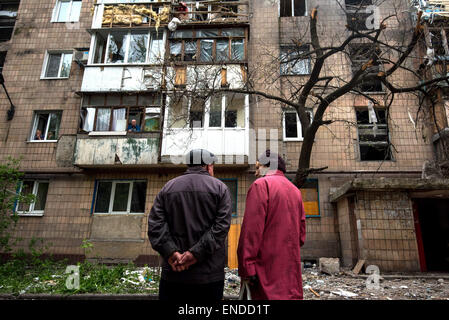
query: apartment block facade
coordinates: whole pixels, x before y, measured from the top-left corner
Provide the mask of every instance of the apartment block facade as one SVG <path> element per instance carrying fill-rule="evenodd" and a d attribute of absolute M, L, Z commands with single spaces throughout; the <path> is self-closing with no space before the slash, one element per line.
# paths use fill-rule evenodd
<path fill-rule="evenodd" d="M 5 55 L 2 72 L 5 86 L 15 108 L 13 117 L 0 119 L 0 158 L 21 157 L 21 170 L 26 174 L 20 190 L 35 194 L 37 201 L 30 205 L 17 204 L 16 210 L 21 216 L 15 232 L 25 247 L 30 238 L 41 238 L 50 245 L 49 253 L 76 259 L 99 258 L 105 261 L 133 261 L 140 264 L 158 264 L 158 256 L 147 239 L 147 220 L 154 198 L 165 183 L 183 172 L 186 167 L 180 160 L 191 148 L 206 148 L 217 155 L 216 176 L 228 185 L 233 199 L 233 219 L 227 242 L 228 267 L 237 268 L 236 249 L 245 206 L 246 191 L 254 180 L 254 159 L 267 148 L 276 149 L 287 160 L 289 180 L 294 178 L 302 143 L 302 129 L 296 112 L 263 97 L 244 93 L 245 82 L 252 72 L 272 63 L 272 58 L 292 55 L 292 40 L 303 36 L 303 43 L 310 42 L 308 31 L 311 9 L 318 6 L 322 45 L 332 45 L 336 34 L 345 34 L 348 21 L 353 21 L 351 8 L 357 1 L 302 0 L 200 1 L 50 0 L 40 1 L 22 0 L 18 6 L 11 38 L 0 45 Z M 314 260 L 320 257 L 340 257 L 344 266 L 352 266 L 360 259 L 379 266 L 382 271 L 422 271 L 445 268 L 448 212 L 449 184 L 447 180 L 432 181 L 421 179 L 423 164 L 438 157 L 432 142 L 415 138 L 422 133 L 410 119 L 420 106 L 415 94 L 402 94 L 394 100 L 388 119 L 382 106 L 377 109 L 377 140 L 371 139 L 372 125 L 369 121 L 369 100 L 362 95 L 348 94 L 333 103 L 329 111 L 342 120 L 318 131 L 312 155 L 312 166 L 329 168 L 309 177 L 302 190 L 307 219 L 307 241 L 301 252 L 304 260 Z M 255 89 L 274 95 L 290 91 L 309 77 L 314 63 L 306 60 L 294 65 L 277 63 L 269 79 L 257 79 Z M 348 60 L 343 53 L 328 60 L 330 73 L 351 74 L 353 66 L 363 60 L 363 56 Z M 379 8 L 382 17 L 398 8 L 411 7 L 407 0 L 384 2 Z M 381 99 L 385 92 L 379 83 L 366 83 L 362 90 Z M 11 108 L 10 100 L 2 93 L 0 100 L 2 113 Z M 395 81 L 413 85 L 414 81 L 399 72 Z M 93 243 L 93 250 L 87 253 L 82 247 L 84 239 Z M 211 88 L 218 89 L 214 96 L 202 97 L 201 92 Z M 441 120 L 447 115 L 442 102 Z M 388 25 L 392 29 L 399 28 L 399 22 Z M 411 25 L 412 16 L 403 14 Z M 345 121 L 357 124 L 346 127 Z M 432 238 L 428 230 L 439 235 Z M 441 124 L 447 129 L 447 120 Z M 434 249 L 437 243 L 442 251 Z"/>

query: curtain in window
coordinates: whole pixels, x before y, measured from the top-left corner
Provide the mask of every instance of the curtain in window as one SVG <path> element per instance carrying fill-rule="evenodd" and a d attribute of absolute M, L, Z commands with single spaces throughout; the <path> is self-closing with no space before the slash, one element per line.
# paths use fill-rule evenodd
<path fill-rule="evenodd" d="M 227 40 L 217 40 L 216 47 L 217 62 L 218 61 L 225 61 L 229 60 L 229 41 Z"/>
<path fill-rule="evenodd" d="M 93 131 L 94 121 L 95 117 L 95 113 L 96 109 L 94 108 L 86 108 L 86 112 L 84 116 L 84 121 L 82 129 L 88 132 Z"/>
<path fill-rule="evenodd" d="M 234 39 L 233 41 L 232 39 L 231 48 L 232 60 L 243 60 L 244 58 L 244 40 L 242 39 Z"/>
<path fill-rule="evenodd" d="M 46 74 L 44 75 L 47 77 L 58 77 L 59 72 L 59 68 L 61 59 L 61 54 L 59 53 L 57 54 L 49 54 L 48 58 Z"/>
<path fill-rule="evenodd" d="M 109 131 L 109 125 L 110 121 L 111 111 L 109 108 L 100 108 L 98 109 L 97 110 L 97 114 L 96 131 Z"/>
<path fill-rule="evenodd" d="M 61 68 L 61 72 L 60 77 L 69 77 L 71 67 L 72 59 L 72 54 L 62 54 L 63 59 Z"/>
<path fill-rule="evenodd" d="M 125 131 L 126 129 L 126 108 L 123 108 L 119 109 L 114 109 L 113 114 L 112 127 L 112 131 Z"/>

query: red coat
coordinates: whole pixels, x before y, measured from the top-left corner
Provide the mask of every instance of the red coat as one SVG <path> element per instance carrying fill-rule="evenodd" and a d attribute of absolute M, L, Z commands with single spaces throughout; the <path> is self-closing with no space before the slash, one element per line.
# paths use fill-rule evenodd
<path fill-rule="evenodd" d="M 242 225 L 238 248 L 239 275 L 243 278 L 257 275 L 259 282 L 256 286 L 251 288 L 252 299 L 273 300 L 291 300 L 303 298 L 301 267 L 300 248 L 305 242 L 305 213 L 300 190 L 287 179 L 280 170 L 270 172 L 265 177 L 257 179 L 250 187 L 247 195 L 245 213 Z"/>

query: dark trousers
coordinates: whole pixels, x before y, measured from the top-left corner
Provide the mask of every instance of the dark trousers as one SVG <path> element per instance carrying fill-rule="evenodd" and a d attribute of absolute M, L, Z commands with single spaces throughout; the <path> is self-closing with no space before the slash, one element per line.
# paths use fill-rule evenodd
<path fill-rule="evenodd" d="M 166 301 L 178 301 L 201 302 L 220 302 L 223 298 L 224 280 L 216 282 L 204 284 L 187 284 L 171 282 L 161 279 L 159 287 L 159 300 Z"/>

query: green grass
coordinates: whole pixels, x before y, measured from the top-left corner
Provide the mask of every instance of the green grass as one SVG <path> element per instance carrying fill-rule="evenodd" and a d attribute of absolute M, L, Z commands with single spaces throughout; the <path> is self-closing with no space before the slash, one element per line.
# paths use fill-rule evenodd
<path fill-rule="evenodd" d="M 64 261 L 41 260 L 37 258 L 29 259 L 16 259 L 0 264 L 0 293 L 17 295 L 27 293 L 34 294 L 38 293 L 57 294 L 105 293 L 112 294 L 137 293 L 158 293 L 159 274 L 150 268 L 137 268 L 133 264 L 108 266 L 101 264 L 88 262 L 78 263 L 80 278 L 80 284 L 79 289 L 67 289 L 66 284 L 69 274 L 64 273 L 68 264 Z M 146 279 L 143 279 L 142 272 L 145 272 Z"/>

